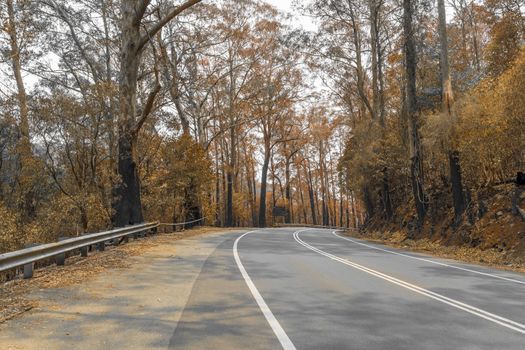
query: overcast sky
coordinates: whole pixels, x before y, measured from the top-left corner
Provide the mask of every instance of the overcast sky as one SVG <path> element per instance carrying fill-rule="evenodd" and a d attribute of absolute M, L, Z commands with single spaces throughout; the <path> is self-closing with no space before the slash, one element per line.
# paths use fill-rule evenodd
<path fill-rule="evenodd" d="M 291 4 L 292 0 L 265 0 L 269 3 L 270 3 L 279 8 L 287 10 L 291 10 Z"/>
<path fill-rule="evenodd" d="M 279 9 L 292 13 L 297 19 L 297 23 L 305 29 L 308 30 L 314 30 L 316 27 L 314 22 L 309 18 L 304 16 L 300 16 L 297 12 L 293 10 L 292 4 L 292 0 L 264 0 L 271 4 Z"/>
<path fill-rule="evenodd" d="M 306 29 L 311 30 L 315 30 L 316 26 L 310 18 L 303 16 L 299 16 L 297 12 L 293 11 L 292 4 L 292 0 L 265 0 L 265 1 L 282 10 L 288 11 L 297 16 L 299 23 Z M 446 1 L 447 20 L 448 24 L 450 22 L 454 14 L 453 9 Z"/>

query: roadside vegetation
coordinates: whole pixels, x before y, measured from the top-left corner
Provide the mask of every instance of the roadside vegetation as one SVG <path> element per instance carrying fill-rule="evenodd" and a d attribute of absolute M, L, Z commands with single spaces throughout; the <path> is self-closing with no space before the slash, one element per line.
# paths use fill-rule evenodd
<path fill-rule="evenodd" d="M 403 1 L 402 22 L 392 28 L 391 9 L 388 2 L 374 1 L 379 19 L 371 18 L 372 22 L 380 21 L 377 53 L 382 51 L 384 79 L 380 77 L 372 65 L 364 74 L 373 78 L 364 87 L 369 94 L 357 94 L 352 105 L 355 125 L 340 163 L 347 185 L 360 200 L 364 235 L 430 250 L 429 246 L 457 246 L 465 248 L 456 257 L 482 262 L 489 260 L 500 264 L 524 266 L 525 260 L 525 217 L 521 205 L 523 197 L 523 183 L 518 187 L 518 172 L 524 171 L 525 122 L 525 33 L 523 4 L 515 1 L 496 0 L 478 1 L 439 1 L 435 2 L 419 2 Z M 342 19 L 367 21 L 367 17 L 359 17 L 360 7 L 344 6 L 330 12 L 326 23 L 339 24 Z M 374 34 L 350 29 L 348 35 L 373 38 Z M 360 49 L 373 51 L 371 42 L 365 42 Z M 480 250 L 486 252 L 485 257 L 477 256 Z M 379 82 L 374 85 L 376 75 Z"/>

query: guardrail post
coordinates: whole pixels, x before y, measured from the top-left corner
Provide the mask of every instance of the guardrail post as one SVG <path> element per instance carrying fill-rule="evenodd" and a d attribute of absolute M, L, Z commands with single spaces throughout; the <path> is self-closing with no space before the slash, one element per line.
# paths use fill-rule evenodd
<path fill-rule="evenodd" d="M 118 244 L 123 243 L 128 243 L 129 241 L 129 235 L 124 235 L 126 236 L 123 236 L 119 239 L 117 240 Z M 127 227 L 132 225 L 126 225 L 123 227 Z"/>
<path fill-rule="evenodd" d="M 34 262 L 30 262 L 32 263 L 25 264 L 23 267 L 23 275 L 24 279 L 28 279 L 33 277 L 34 267 Z M 37 243 L 31 243 L 33 244 L 28 244 L 24 247 L 29 248 L 34 247 L 40 245 Z"/>
<path fill-rule="evenodd" d="M 104 251 L 105 249 L 105 241 L 101 242 L 100 241 L 97 245 L 99 251 Z"/>
<path fill-rule="evenodd" d="M 28 279 L 33 277 L 34 263 L 28 263 L 30 264 L 25 264 L 23 268 L 24 279 Z"/>
<path fill-rule="evenodd" d="M 89 246 L 85 246 L 80 248 L 81 257 L 87 257 L 88 255 L 88 250 Z"/>
<path fill-rule="evenodd" d="M 61 266 L 65 265 L 65 261 L 66 257 L 65 253 L 61 253 L 55 257 L 55 261 L 56 265 Z M 59 240 L 59 242 L 69 238 L 70 237 L 59 237 L 58 242 Z"/>

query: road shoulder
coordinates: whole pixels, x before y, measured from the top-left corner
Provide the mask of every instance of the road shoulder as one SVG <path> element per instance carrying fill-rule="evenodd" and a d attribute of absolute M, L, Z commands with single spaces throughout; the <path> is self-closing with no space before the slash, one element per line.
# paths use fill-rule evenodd
<path fill-rule="evenodd" d="M 173 235 L 158 236 L 156 243 L 150 242 L 144 247 L 137 246 L 134 248 L 145 250 L 138 255 L 129 256 L 125 265 L 106 269 L 80 283 L 75 283 L 67 287 L 44 288 L 32 288 L 29 297 L 39 302 L 37 306 L 23 315 L 10 320 L 0 325 L 0 349 L 71 349 L 156 348 L 166 348 L 192 290 L 193 285 L 205 261 L 218 245 L 241 231 L 230 231 L 212 232 L 208 230 L 206 234 L 183 238 Z M 66 267 L 60 271 L 54 271 L 53 275 L 72 273 Z"/>

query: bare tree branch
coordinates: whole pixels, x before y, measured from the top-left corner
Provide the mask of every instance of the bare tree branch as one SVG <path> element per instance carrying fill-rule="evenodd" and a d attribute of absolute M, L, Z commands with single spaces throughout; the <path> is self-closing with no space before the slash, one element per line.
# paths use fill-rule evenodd
<path fill-rule="evenodd" d="M 161 85 L 157 83 L 153 90 L 149 93 L 146 103 L 144 107 L 140 118 L 137 122 L 135 126 L 131 132 L 135 134 L 139 132 L 142 126 L 146 120 L 151 111 L 153 107 L 156 95 L 158 94 L 161 88 Z"/>
<path fill-rule="evenodd" d="M 161 19 L 154 25 L 141 37 L 137 50 L 140 51 L 152 37 L 166 25 L 170 21 L 185 10 L 202 1 L 203 0 L 188 0 L 182 4 L 172 9 L 165 17 Z"/>

